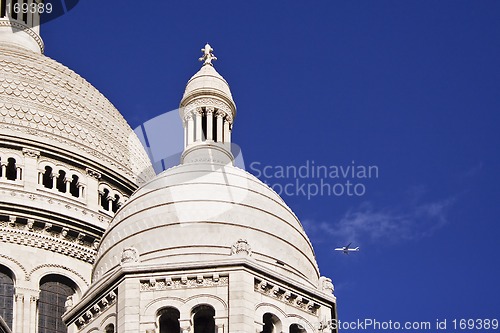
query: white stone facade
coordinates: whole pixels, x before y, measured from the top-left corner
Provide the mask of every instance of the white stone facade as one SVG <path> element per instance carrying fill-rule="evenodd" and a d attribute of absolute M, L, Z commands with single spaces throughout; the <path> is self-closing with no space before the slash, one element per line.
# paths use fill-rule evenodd
<path fill-rule="evenodd" d="M 139 141 L 124 119 L 108 100 L 86 81 L 68 68 L 43 55 L 43 43 L 39 35 L 38 18 L 32 15 L 12 17 L 7 9 L 5 16 L 0 18 L 0 276 L 12 282 L 12 292 L 10 304 L 0 306 L 0 315 L 9 314 L 4 322 L 10 331 L 17 333 L 34 333 L 39 332 L 41 283 L 50 277 L 60 277 L 70 281 L 74 294 L 70 303 L 76 304 L 91 284 L 91 272 L 100 240 L 114 214 L 140 184 L 154 176 L 151 165 Z M 12 9 L 13 1 L 0 0 L 0 8 Z"/>
<path fill-rule="evenodd" d="M 203 66 L 188 82 L 180 106 L 180 115 L 185 131 L 185 148 L 179 165 L 155 176 L 149 160 L 138 139 L 120 114 L 107 99 L 79 75 L 43 55 L 43 43 L 39 35 L 37 17 L 13 17 L 6 14 L 0 22 L 0 278 L 12 284 L 12 309 L 0 308 L 0 315 L 7 313 L 9 317 L 0 328 L 15 333 L 38 333 L 42 331 L 41 298 L 43 280 L 59 277 L 71 285 L 72 293 L 65 301 L 64 321 L 68 326 L 68 332 L 170 333 L 174 331 L 198 333 L 208 330 L 219 333 L 268 332 L 328 332 L 324 324 L 337 316 L 331 280 L 320 276 L 312 246 L 298 218 L 275 192 L 255 177 L 233 165 L 231 138 L 236 109 L 228 83 L 212 66 L 216 58 L 208 43 L 203 50 Z M 11 0 L 0 0 L 0 6 L 12 6 Z"/>

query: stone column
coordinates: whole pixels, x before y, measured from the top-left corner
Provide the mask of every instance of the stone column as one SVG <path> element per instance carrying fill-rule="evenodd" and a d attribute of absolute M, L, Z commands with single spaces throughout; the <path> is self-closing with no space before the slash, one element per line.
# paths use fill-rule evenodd
<path fill-rule="evenodd" d="M 6 179 L 6 174 L 7 164 L 4 162 L 2 162 L 1 165 L 1 179 Z"/>
<path fill-rule="evenodd" d="M 29 320 L 27 321 L 29 324 L 29 328 L 26 332 L 36 332 L 37 328 L 37 304 L 39 297 L 40 296 L 32 296 L 34 295 L 30 296 L 29 311 L 28 316 L 29 314 Z"/>
<path fill-rule="evenodd" d="M 33 17 L 35 14 L 31 12 L 32 4 L 34 3 L 36 4 L 35 0 L 28 0 L 27 5 L 28 3 L 28 8 L 29 8 L 27 16 L 27 24 L 30 28 L 33 24 Z M 38 9 L 38 7 L 35 8 Z"/>
<path fill-rule="evenodd" d="M 223 130 L 224 128 L 224 143 L 230 143 L 229 136 L 229 123 L 227 119 L 224 119 Z"/>
<path fill-rule="evenodd" d="M 217 112 L 216 115 L 217 136 L 216 141 L 222 143 L 223 141 L 223 113 L 219 112 Z"/>
<path fill-rule="evenodd" d="M 22 294 L 16 293 L 15 296 L 15 323 L 13 323 L 14 328 L 13 331 L 19 333 L 23 333 L 24 311 L 24 295 Z"/>
<path fill-rule="evenodd" d="M 215 321 L 216 333 L 225 333 L 224 328 L 226 325 L 227 318 L 215 318 Z"/>
<path fill-rule="evenodd" d="M 180 326 L 181 330 L 181 333 L 192 333 L 191 330 L 191 320 L 189 319 L 179 319 Z"/>
<path fill-rule="evenodd" d="M 99 179 L 101 178 L 101 174 L 97 171 L 89 168 L 85 171 L 87 171 L 87 184 L 88 188 L 87 189 L 86 200 L 89 210 L 99 211 L 99 193 L 98 189 L 99 183 Z"/>
<path fill-rule="evenodd" d="M 195 141 L 202 141 L 202 110 L 201 108 L 197 108 L 196 111 L 196 119 L 195 123 L 196 135 Z"/>
<path fill-rule="evenodd" d="M 187 145 L 188 145 L 192 144 L 195 140 L 194 133 L 194 121 L 192 113 L 187 116 Z"/>

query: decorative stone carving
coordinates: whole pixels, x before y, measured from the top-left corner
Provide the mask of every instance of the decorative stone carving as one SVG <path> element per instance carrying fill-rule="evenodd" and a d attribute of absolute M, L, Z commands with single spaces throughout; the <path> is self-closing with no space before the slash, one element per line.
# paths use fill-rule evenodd
<path fill-rule="evenodd" d="M 129 248 L 124 248 L 122 252 L 121 263 L 121 265 L 133 263 L 139 261 L 139 255 L 137 249 L 133 247 L 127 247 Z"/>
<path fill-rule="evenodd" d="M 102 175 L 98 171 L 88 168 L 87 167 L 86 171 L 89 176 L 94 178 L 98 180 L 100 179 Z"/>
<path fill-rule="evenodd" d="M 227 276 L 222 276 L 222 277 L 215 273 L 211 276 L 205 276 L 199 275 L 191 277 L 192 276 L 180 276 L 152 278 L 140 281 L 140 291 L 146 291 L 162 290 L 173 289 L 196 288 L 202 287 L 227 286 L 229 280 Z"/>
<path fill-rule="evenodd" d="M 83 233 L 78 233 L 77 237 L 77 241 L 79 244 L 83 244 L 84 243 L 84 239 L 86 235 Z"/>
<path fill-rule="evenodd" d="M 334 288 L 334 286 L 331 279 L 323 276 L 319 278 L 319 289 L 325 293 L 330 295 L 333 294 Z"/>
<path fill-rule="evenodd" d="M 71 295 L 67 297 L 65 304 L 65 310 L 67 311 L 72 308 L 74 304 L 73 301 L 73 296 Z"/>
<path fill-rule="evenodd" d="M 255 291 L 273 298 L 278 300 L 288 305 L 293 306 L 309 313 L 316 314 L 318 309 L 320 308 L 320 305 L 309 298 L 285 287 L 277 284 L 273 282 L 266 281 L 259 278 L 255 278 L 254 283 L 254 289 Z"/>
<path fill-rule="evenodd" d="M 25 156 L 33 158 L 37 158 L 40 157 L 40 153 L 39 151 L 27 148 L 23 148 L 22 151 Z"/>
<path fill-rule="evenodd" d="M 252 251 L 250 246 L 247 240 L 243 239 L 239 239 L 237 242 L 232 245 L 231 250 L 231 255 L 246 256 L 250 256 L 252 255 Z"/>
<path fill-rule="evenodd" d="M 213 66 L 212 61 L 218 60 L 217 59 L 213 53 L 213 48 L 207 43 L 203 49 L 200 50 L 203 52 L 203 56 L 199 58 L 199 61 L 203 61 L 205 63 L 202 65 L 209 65 Z"/>

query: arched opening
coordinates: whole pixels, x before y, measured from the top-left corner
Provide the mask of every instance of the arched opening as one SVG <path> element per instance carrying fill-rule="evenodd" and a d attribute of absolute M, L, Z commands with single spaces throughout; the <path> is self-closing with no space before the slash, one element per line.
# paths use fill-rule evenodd
<path fill-rule="evenodd" d="M 289 328 L 289 333 L 306 333 L 306 331 L 301 325 L 297 324 L 291 324 Z"/>
<path fill-rule="evenodd" d="M 56 188 L 57 188 L 59 192 L 65 193 L 66 191 L 66 172 L 62 170 L 60 170 L 59 173 L 59 175 L 56 180 Z"/>
<path fill-rule="evenodd" d="M 52 173 L 53 169 L 49 166 L 47 166 L 45 167 L 45 171 L 43 174 L 42 179 L 42 183 L 45 188 L 53 189 L 53 182 Z"/>
<path fill-rule="evenodd" d="M 180 322 L 179 324 L 180 312 L 176 308 L 170 307 L 166 307 L 168 308 L 161 309 L 158 314 L 159 316 L 159 333 L 180 333 Z"/>
<path fill-rule="evenodd" d="M 280 333 L 281 331 L 281 323 L 278 317 L 271 313 L 266 313 L 263 315 L 263 319 L 262 319 L 264 324 L 263 329 L 260 333 Z"/>
<path fill-rule="evenodd" d="M 207 137 L 207 113 L 205 112 L 203 112 L 202 117 L 202 137 L 201 141 L 206 141 Z"/>
<path fill-rule="evenodd" d="M 12 329 L 13 313 L 14 287 L 14 282 L 13 273 L 7 268 L 3 266 L 0 266 L 0 316 L 4 321 L 8 327 Z"/>
<path fill-rule="evenodd" d="M 109 210 L 109 201 L 108 199 L 109 195 L 109 191 L 108 189 L 104 189 L 100 195 L 100 203 L 102 208 L 107 211 Z"/>
<path fill-rule="evenodd" d="M 6 178 L 9 180 L 16 180 L 17 176 L 17 172 L 16 161 L 14 158 L 8 158 L 8 161 L 6 169 Z"/>
<path fill-rule="evenodd" d="M 78 185 L 79 181 L 79 177 L 75 175 L 73 175 L 72 178 L 72 180 L 70 184 L 70 192 L 73 197 L 79 197 L 79 189 Z"/>
<path fill-rule="evenodd" d="M 68 297 L 75 294 L 76 284 L 69 279 L 60 275 L 52 274 L 44 277 L 40 282 L 40 294 L 38 304 L 38 311 L 39 315 L 38 324 L 38 333 L 67 333 L 67 327 L 62 321 L 61 317 L 65 311 L 65 304 Z"/>
<path fill-rule="evenodd" d="M 115 328 L 114 324 L 108 324 L 105 328 L 104 333 L 115 333 Z"/>
<path fill-rule="evenodd" d="M 120 206 L 119 200 L 120 202 L 120 197 L 117 193 L 114 197 L 114 200 L 112 200 L 112 212 L 115 213 L 116 213 Z"/>
<path fill-rule="evenodd" d="M 204 305 L 199 305 L 195 307 L 192 311 L 193 319 L 194 333 L 215 333 L 215 320 L 214 318 L 215 314 L 215 310 L 212 306 L 203 304 Z"/>

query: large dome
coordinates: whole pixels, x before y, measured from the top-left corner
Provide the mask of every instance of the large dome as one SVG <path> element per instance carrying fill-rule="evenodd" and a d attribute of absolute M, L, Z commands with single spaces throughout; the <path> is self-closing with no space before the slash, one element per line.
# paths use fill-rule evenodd
<path fill-rule="evenodd" d="M 2 71 L 0 78 L 0 126 L 3 138 L 8 141 L 12 137 L 17 143 L 21 137 L 25 142 L 34 143 L 43 142 L 45 147 L 51 147 L 55 151 L 65 154 L 71 153 L 99 169 L 106 170 L 114 175 L 139 184 L 154 176 L 150 162 L 138 139 L 120 113 L 101 93 L 80 76 L 61 64 L 41 54 L 7 43 L 0 43 L 0 64 Z"/>
<path fill-rule="evenodd" d="M 249 173 L 236 167 L 211 163 L 189 163 L 174 167 L 160 174 L 136 192 L 115 216 L 104 236 L 99 248 L 93 275 L 94 282 L 119 267 L 123 249 L 137 249 L 138 259 L 137 266 L 174 265 L 203 262 L 213 264 L 218 261 L 231 260 L 232 246 L 239 241 L 251 247 L 251 260 L 257 264 L 295 280 L 316 287 L 319 274 L 312 246 L 295 214 L 273 190 Z"/>

